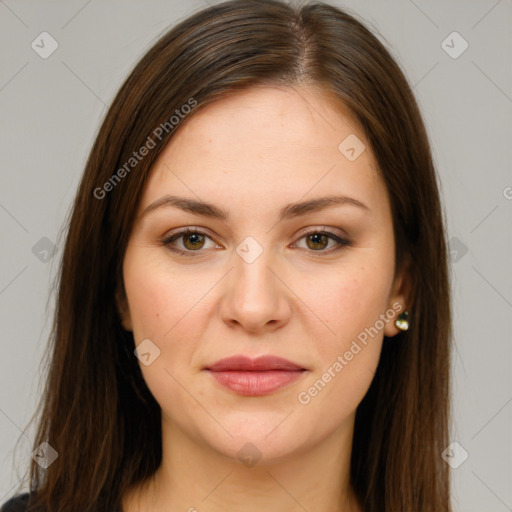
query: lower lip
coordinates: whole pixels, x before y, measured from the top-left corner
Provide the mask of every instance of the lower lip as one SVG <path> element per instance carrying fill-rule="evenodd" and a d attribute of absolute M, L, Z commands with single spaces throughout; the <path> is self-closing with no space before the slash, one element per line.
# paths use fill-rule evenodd
<path fill-rule="evenodd" d="M 304 370 L 295 371 L 275 370 L 267 371 L 222 371 L 218 372 L 208 371 L 221 385 L 241 395 L 248 396 L 260 396 L 268 394 L 293 382 L 299 378 L 304 372 Z"/>

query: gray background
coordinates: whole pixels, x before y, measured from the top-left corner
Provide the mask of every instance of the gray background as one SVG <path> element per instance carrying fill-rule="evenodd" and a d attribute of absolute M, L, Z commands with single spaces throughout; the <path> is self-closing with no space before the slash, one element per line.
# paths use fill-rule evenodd
<path fill-rule="evenodd" d="M 512 206 L 511 139 L 512 131 L 512 0 L 472 1 L 347 1 L 332 2 L 363 18 L 396 57 L 414 87 L 432 143 L 435 162 L 441 178 L 452 251 L 455 356 L 453 361 L 455 426 L 451 437 L 470 455 L 453 473 L 455 511 L 496 512 L 512 510 L 512 385 L 511 381 L 512 273 L 511 269 L 512 239 L 511 218 Z M 129 71 L 157 37 L 175 22 L 211 2 L 98 0 L 46 1 L 0 0 L 0 150 L 0 224 L 1 228 L 0 303 L 2 335 L 0 365 L 0 504 L 11 495 L 30 457 L 33 428 L 26 429 L 41 389 L 41 356 L 48 336 L 53 306 L 47 302 L 51 282 L 56 272 L 63 240 L 57 238 L 74 195 L 91 144 L 108 105 Z M 59 45 L 54 54 L 43 60 L 30 45 L 44 31 L 49 32 Z M 456 30 L 470 46 L 457 58 L 448 55 L 441 43 Z M 460 40 L 447 39 L 452 52 L 462 48 Z M 57 255 L 52 258 L 51 243 L 57 244 Z"/>

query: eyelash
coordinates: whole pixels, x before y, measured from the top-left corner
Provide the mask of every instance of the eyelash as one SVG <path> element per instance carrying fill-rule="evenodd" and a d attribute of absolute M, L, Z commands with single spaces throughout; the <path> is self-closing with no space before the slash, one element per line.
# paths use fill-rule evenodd
<path fill-rule="evenodd" d="M 205 233 L 199 230 L 189 228 L 185 228 L 161 240 L 162 245 L 166 247 L 171 251 L 178 254 L 194 257 L 198 255 L 192 253 L 198 253 L 205 252 L 200 249 L 196 251 L 178 249 L 177 247 L 172 245 L 174 241 L 186 235 L 197 234 L 211 239 L 211 237 Z M 323 250 L 313 251 L 315 250 L 308 251 L 314 253 L 325 253 L 329 254 L 336 252 L 344 247 L 350 246 L 351 242 L 332 233 L 323 228 L 324 229 L 317 229 L 306 232 L 298 239 L 298 241 L 310 235 L 319 234 L 324 235 L 338 243 L 338 247 L 327 251 Z"/>

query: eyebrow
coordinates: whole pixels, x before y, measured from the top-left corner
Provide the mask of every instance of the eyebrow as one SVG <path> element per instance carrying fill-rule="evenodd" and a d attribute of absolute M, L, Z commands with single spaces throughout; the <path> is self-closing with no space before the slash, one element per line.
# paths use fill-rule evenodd
<path fill-rule="evenodd" d="M 371 210 L 364 203 L 352 197 L 341 195 L 331 195 L 297 203 L 290 203 L 279 210 L 279 221 L 291 219 L 308 213 L 315 212 L 335 207 L 344 206 L 353 206 L 367 211 Z M 229 219 L 229 213 L 225 210 L 210 203 L 193 199 L 170 195 L 166 195 L 155 201 L 145 208 L 141 214 L 142 217 L 157 209 L 164 207 L 174 207 L 193 214 L 226 221 Z"/>

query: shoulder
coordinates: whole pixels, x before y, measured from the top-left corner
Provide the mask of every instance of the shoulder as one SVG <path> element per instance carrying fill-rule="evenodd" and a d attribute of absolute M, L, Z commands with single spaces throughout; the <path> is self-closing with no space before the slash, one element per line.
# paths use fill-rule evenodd
<path fill-rule="evenodd" d="M 29 499 L 29 493 L 27 492 L 13 497 L 4 503 L 0 507 L 0 512 L 25 512 L 27 508 Z"/>

